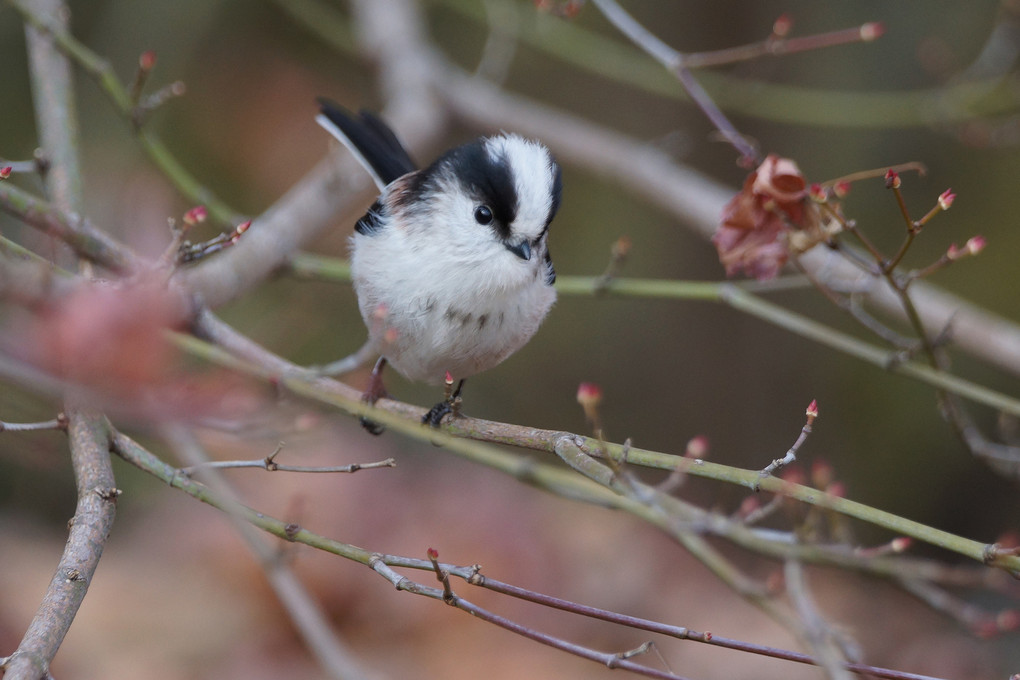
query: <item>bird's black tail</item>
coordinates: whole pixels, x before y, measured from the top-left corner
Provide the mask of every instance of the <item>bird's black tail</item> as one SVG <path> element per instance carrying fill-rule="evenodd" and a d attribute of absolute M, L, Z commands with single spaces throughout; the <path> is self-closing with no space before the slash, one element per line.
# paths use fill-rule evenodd
<path fill-rule="evenodd" d="M 391 129 L 377 116 L 370 112 L 363 110 L 356 115 L 336 103 L 324 98 L 318 98 L 321 114 L 316 119 L 318 123 L 348 148 L 374 178 L 380 189 L 399 177 L 418 168 Z"/>

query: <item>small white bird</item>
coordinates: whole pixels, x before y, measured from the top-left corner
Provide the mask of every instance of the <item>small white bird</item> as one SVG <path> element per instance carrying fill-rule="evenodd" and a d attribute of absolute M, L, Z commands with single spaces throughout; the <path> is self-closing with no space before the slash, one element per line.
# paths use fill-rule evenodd
<path fill-rule="evenodd" d="M 364 110 L 356 116 L 332 102 L 320 98 L 321 113 L 315 120 L 347 147 L 373 176 L 382 193 L 357 223 L 351 241 L 351 272 L 361 314 L 374 349 L 380 354 L 364 397 L 370 403 L 385 395 L 381 372 L 388 361 L 406 378 L 438 385 L 449 379 L 458 381 L 456 390 L 424 416 L 422 422 L 437 427 L 461 392 L 465 378 L 494 367 L 529 341 L 555 301 L 555 273 L 547 244 L 548 228 L 559 207 L 562 187 L 560 168 L 544 145 L 509 133 L 483 138 L 448 151 L 425 169 L 419 170 L 392 131 L 381 119 Z M 382 430 L 371 423 L 362 423 L 374 434 Z"/>

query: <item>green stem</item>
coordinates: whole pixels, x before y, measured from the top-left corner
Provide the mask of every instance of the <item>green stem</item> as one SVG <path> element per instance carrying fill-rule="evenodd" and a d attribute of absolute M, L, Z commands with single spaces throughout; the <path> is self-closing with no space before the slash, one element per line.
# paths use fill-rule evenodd
<path fill-rule="evenodd" d="M 558 276 L 556 290 L 563 295 L 614 295 L 628 297 L 680 299 L 722 303 L 800 336 L 895 374 L 902 375 L 1007 413 L 1020 417 L 1020 400 L 919 362 L 901 360 L 901 353 L 869 343 L 769 301 L 750 291 L 763 288 L 761 284 L 738 284 L 727 282 L 712 282 L 619 278 L 606 282 L 599 277 L 581 276 Z M 319 277 L 337 281 L 350 281 L 349 266 L 341 260 L 300 253 L 291 259 L 291 271 L 300 276 Z"/>

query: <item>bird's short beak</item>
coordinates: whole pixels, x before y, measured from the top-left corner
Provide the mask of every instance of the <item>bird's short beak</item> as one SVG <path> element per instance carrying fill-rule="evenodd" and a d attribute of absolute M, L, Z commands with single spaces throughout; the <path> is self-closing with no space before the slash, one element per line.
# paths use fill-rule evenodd
<path fill-rule="evenodd" d="M 531 257 L 531 247 L 526 239 L 518 244 L 503 243 L 509 251 L 523 260 L 528 261 Z"/>

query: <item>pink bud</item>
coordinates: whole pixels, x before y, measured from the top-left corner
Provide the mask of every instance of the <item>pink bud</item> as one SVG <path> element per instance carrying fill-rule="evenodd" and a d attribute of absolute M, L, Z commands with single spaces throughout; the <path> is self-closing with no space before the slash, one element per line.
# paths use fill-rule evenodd
<path fill-rule="evenodd" d="M 964 254 L 954 242 L 948 249 L 945 256 L 951 261 L 959 260 Z"/>
<path fill-rule="evenodd" d="M 577 401 L 582 407 L 588 421 L 595 423 L 598 419 L 598 406 L 600 405 L 602 397 L 602 390 L 597 384 L 584 382 L 579 385 L 577 393 Z"/>
<path fill-rule="evenodd" d="M 812 400 L 812 402 L 808 406 L 806 410 L 806 415 L 812 419 L 816 418 L 819 414 L 817 402 L 816 400 Z"/>
<path fill-rule="evenodd" d="M 886 188 L 896 189 L 900 187 L 901 181 L 898 173 L 894 169 L 889 169 L 886 174 L 885 177 Z"/>
<path fill-rule="evenodd" d="M 9 178 L 13 170 L 12 166 L 5 166 L 0 168 L 0 179 L 5 179 Z"/>
<path fill-rule="evenodd" d="M 833 187 L 833 191 L 837 198 L 842 198 L 846 196 L 849 192 L 851 188 L 851 183 L 845 180 L 839 180 Z"/>
<path fill-rule="evenodd" d="M 986 239 L 982 236 L 976 236 L 971 238 L 966 242 L 965 247 L 968 254 L 973 255 L 979 254 L 986 246 Z"/>
<path fill-rule="evenodd" d="M 139 58 L 139 68 L 144 71 L 150 71 L 155 67 L 157 59 L 155 51 L 149 50 L 142 53 Z"/>
<path fill-rule="evenodd" d="M 938 197 L 938 206 L 944 211 L 949 209 L 957 196 L 951 192 L 951 189 L 948 189 Z"/>
<path fill-rule="evenodd" d="M 446 385 L 451 385 L 454 383 L 454 379 L 452 375 L 449 371 L 445 371 L 444 381 Z"/>
<path fill-rule="evenodd" d="M 616 259 L 622 259 L 628 255 L 632 246 L 632 241 L 630 237 L 626 236 L 620 236 L 614 243 L 611 249 L 611 255 Z"/>
<path fill-rule="evenodd" d="M 427 555 L 430 561 L 437 561 L 439 556 L 438 552 L 436 549 L 429 547 L 427 550 Z"/>
<path fill-rule="evenodd" d="M 890 548 L 895 553 L 902 553 L 909 549 L 913 541 L 910 537 L 897 537 L 890 542 Z"/>
<path fill-rule="evenodd" d="M 251 224 L 251 220 L 247 220 L 236 227 L 233 233 L 230 238 L 231 245 L 235 245 L 240 239 L 243 234 L 247 231 Z"/>
<path fill-rule="evenodd" d="M 699 435 L 692 438 L 687 444 L 685 453 L 685 457 L 696 459 L 703 459 L 707 457 L 709 450 L 709 441 L 706 435 Z"/>
<path fill-rule="evenodd" d="M 828 190 L 817 183 L 812 183 L 809 188 L 809 195 L 812 200 L 818 203 L 825 203 L 828 199 Z"/>
<path fill-rule="evenodd" d="M 775 20 L 773 27 L 773 35 L 778 38 L 783 38 L 787 36 L 793 27 L 793 19 L 788 13 L 784 13 Z"/>
<path fill-rule="evenodd" d="M 860 28 L 860 36 L 862 41 L 869 42 L 877 39 L 885 33 L 885 25 L 881 22 L 870 22 L 863 24 Z"/>
<path fill-rule="evenodd" d="M 602 397 L 602 390 L 597 384 L 593 383 L 584 382 L 579 385 L 577 393 L 577 402 L 583 405 L 589 404 L 598 405 Z"/>
<path fill-rule="evenodd" d="M 182 219 L 187 225 L 192 226 L 204 222 L 208 214 L 205 206 L 199 205 L 187 211 Z"/>

